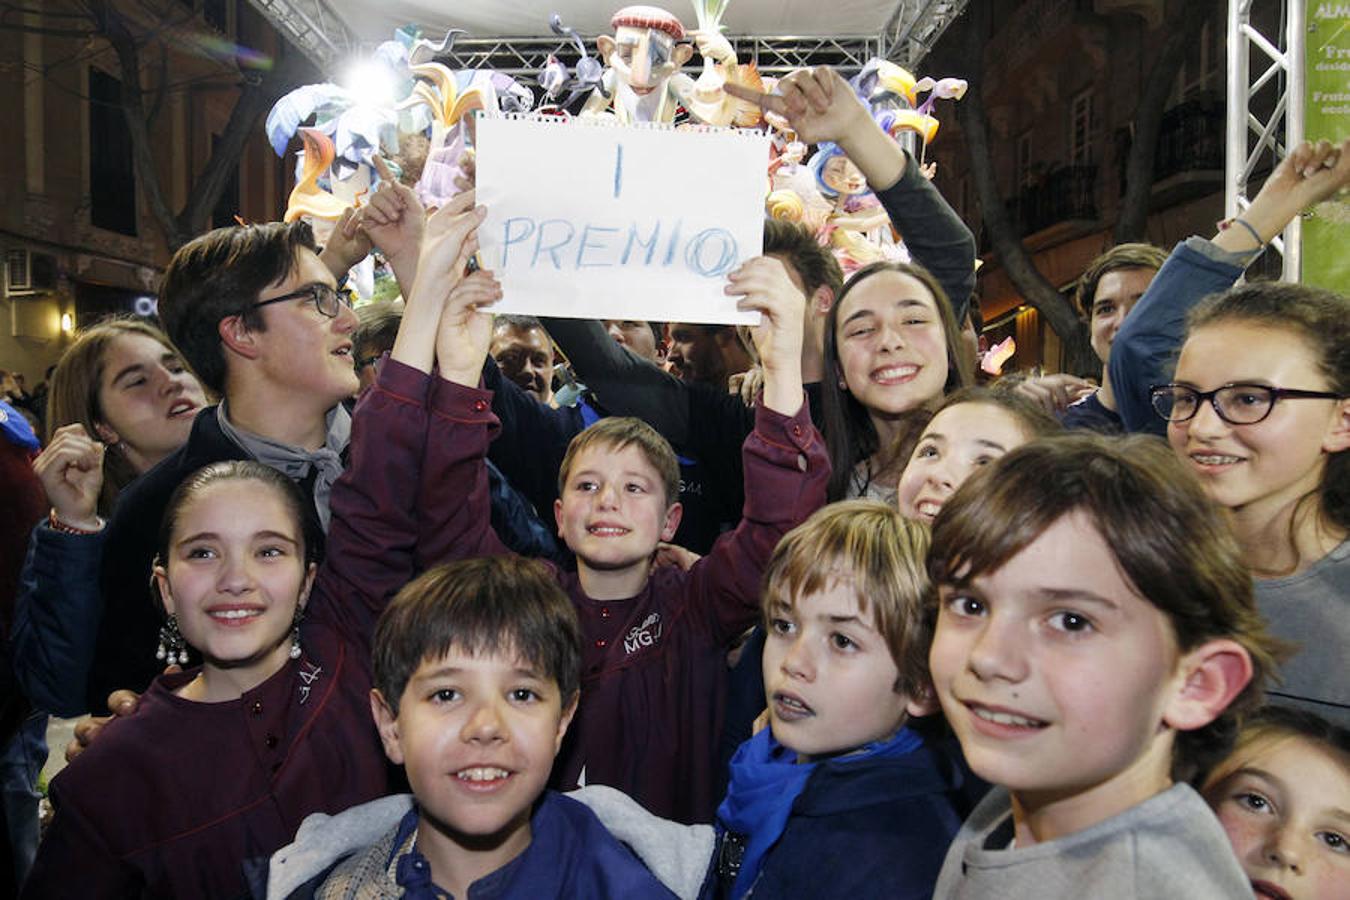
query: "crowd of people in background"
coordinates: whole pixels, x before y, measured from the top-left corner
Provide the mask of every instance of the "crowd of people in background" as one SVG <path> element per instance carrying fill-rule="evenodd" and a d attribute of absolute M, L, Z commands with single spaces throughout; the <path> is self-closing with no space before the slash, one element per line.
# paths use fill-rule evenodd
<path fill-rule="evenodd" d="M 766 220 L 763 253 L 728 274 L 725 290 L 758 326 L 492 316 L 503 286 L 473 260 L 484 213 L 471 184 L 435 211 L 391 175 L 319 245 L 305 222 L 240 225 L 200 235 L 176 252 L 161 282 L 157 320 L 117 317 L 85 328 L 31 394 L 18 374 L 0 372 L 0 478 L 10 502 L 0 538 L 0 599 L 8 643 L 3 724 L 6 846 L 20 897 L 1316 898 L 1346 898 L 1350 862 L 1350 297 L 1294 283 L 1239 280 L 1293 217 L 1350 186 L 1350 141 L 1293 146 L 1240 217 L 1169 250 L 1138 243 L 1110 247 L 1082 273 L 1076 297 L 1102 367 L 1091 375 L 977 374 L 976 244 L 968 226 L 831 69 L 797 71 L 756 102 L 786 117 L 803 140 L 845 146 L 913 258 L 864 266 L 848 277 L 806 227 Z M 87 718 L 49 790 L 54 815 L 39 839 L 35 785 L 47 715 Z M 391 265 L 402 299 L 354 308 L 342 282 L 373 246 Z"/>

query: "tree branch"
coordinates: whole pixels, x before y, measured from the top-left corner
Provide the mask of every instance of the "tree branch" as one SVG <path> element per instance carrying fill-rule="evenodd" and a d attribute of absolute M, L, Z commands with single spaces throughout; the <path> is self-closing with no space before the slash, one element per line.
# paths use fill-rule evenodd
<path fill-rule="evenodd" d="M 260 120 L 277 100 L 312 74 L 308 63 L 300 53 L 290 53 L 285 56 L 276 67 L 266 72 L 256 84 L 245 84 L 207 164 L 201 173 L 193 192 L 179 218 L 179 222 L 184 235 L 189 237 L 205 231 L 211 214 L 229 180 L 236 173 L 244 149 Z"/>
<path fill-rule="evenodd" d="M 178 18 L 168 6 L 157 11 L 152 28 L 135 30 L 135 22 L 117 9 L 118 0 L 79 0 L 88 10 L 86 17 L 95 28 L 81 36 L 106 40 L 118 59 L 121 72 L 121 95 L 119 104 L 129 131 L 134 170 L 150 212 L 171 252 L 207 228 L 212 212 L 229 180 L 236 174 L 245 147 L 270 106 L 287 91 L 317 76 L 301 53 L 288 53 L 275 67 L 257 75 L 230 68 L 232 84 L 219 86 L 239 93 L 226 126 L 202 172 L 192 186 L 184 208 L 176 214 L 169 203 L 157 168 L 151 126 L 164 106 L 165 96 L 188 85 L 221 80 L 223 71 L 170 84 L 168 57 L 172 49 L 164 43 L 161 33 L 196 15 L 192 11 Z M 141 76 L 141 48 L 159 41 L 158 77 L 149 105 Z M 58 64 L 84 59 L 88 53 L 77 53 Z M 21 8 L 0 1 L 0 13 Z M 155 11 L 145 0 L 136 0 L 142 10 Z M 34 30 L 16 26 L 0 26 L 3 30 Z M 43 66 L 44 75 L 54 66 Z"/>
<path fill-rule="evenodd" d="M 1214 4 L 1206 2 L 1193 2 L 1184 5 L 1162 26 L 1167 35 L 1162 48 L 1150 69 L 1137 103 L 1133 137 L 1125 163 L 1125 189 L 1114 233 L 1115 243 L 1145 240 L 1158 142 L 1167 102 L 1188 50 L 1213 12 Z"/>
<path fill-rule="evenodd" d="M 7 2 L 0 2 L 0 9 L 6 13 L 13 12 L 22 15 L 26 14 L 39 15 L 45 18 L 87 19 L 89 17 L 86 11 L 71 12 L 47 9 L 40 7 L 26 7 Z"/>
<path fill-rule="evenodd" d="M 156 166 L 145 111 L 140 75 L 139 50 L 135 39 L 120 15 L 108 0 L 91 0 L 91 10 L 103 28 L 104 34 L 116 53 L 121 70 L 121 96 L 123 112 L 130 134 L 135 171 L 153 216 L 159 225 L 171 252 L 183 243 L 177 220 L 165 197 Z"/>
<path fill-rule="evenodd" d="M 968 85 L 967 94 L 956 106 L 958 118 L 965 140 L 983 219 L 996 256 L 1017 290 L 1045 319 L 1062 341 L 1066 355 L 1066 370 L 1078 374 L 1099 374 L 1100 364 L 1091 350 L 1086 327 L 1063 296 L 1037 269 L 1008 213 L 998 185 L 990 150 L 989 125 L 983 102 L 982 85 L 985 36 L 989 33 L 989 3 L 975 2 L 967 8 L 961 66 Z"/>
<path fill-rule="evenodd" d="M 168 89 L 169 80 L 168 69 L 168 49 L 161 43 L 159 58 L 158 75 L 154 98 L 146 115 L 147 128 L 152 127 L 162 108 Z"/>
<path fill-rule="evenodd" d="M 97 37 L 101 34 L 95 30 L 66 29 L 23 25 L 15 25 L 0 23 L 0 31 L 68 38 L 86 40 Z"/>

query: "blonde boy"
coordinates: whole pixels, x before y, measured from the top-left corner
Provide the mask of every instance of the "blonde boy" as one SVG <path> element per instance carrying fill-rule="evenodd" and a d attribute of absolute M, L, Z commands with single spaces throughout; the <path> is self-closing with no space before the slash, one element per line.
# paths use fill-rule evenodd
<path fill-rule="evenodd" d="M 973 812 L 950 849 L 935 895 L 942 898 L 998 897 L 1195 898 L 1248 896 L 1250 888 L 1211 812 L 1185 782 L 1221 756 L 1233 737 L 1236 715 L 1259 702 L 1260 686 L 1273 665 L 1272 644 L 1254 607 L 1251 584 L 1236 544 L 1213 506 L 1164 445 L 1143 437 L 1117 441 L 1078 435 L 1039 441 L 1008 454 L 965 483 L 936 519 L 928 568 L 940 592 L 930 666 L 939 700 L 975 773 L 998 786 Z"/>
<path fill-rule="evenodd" d="M 713 871 L 717 897 L 761 896 L 779 898 L 851 897 L 924 898 L 931 896 L 947 847 L 972 805 L 966 795 L 976 790 L 951 739 L 924 735 L 909 719 L 936 711 L 926 665 L 932 588 L 923 565 L 928 545 L 928 527 L 902 518 L 895 508 L 868 500 L 830 504 L 787 535 L 775 551 L 765 575 L 763 674 L 770 726 L 742 744 L 732 761 L 727 797 L 718 810 L 718 843 Z"/>

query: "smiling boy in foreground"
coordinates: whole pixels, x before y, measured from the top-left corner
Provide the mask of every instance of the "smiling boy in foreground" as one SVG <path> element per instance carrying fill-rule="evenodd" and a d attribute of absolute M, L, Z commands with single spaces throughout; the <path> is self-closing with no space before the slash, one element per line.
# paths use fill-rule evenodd
<path fill-rule="evenodd" d="M 1112 443 L 1091 436 L 1045 439 L 1015 450 L 967 480 L 935 520 L 929 570 L 940 592 L 930 666 L 939 700 L 973 771 L 997 786 L 974 811 L 951 846 L 934 896 L 940 898 L 1023 898 L 1243 897 L 1251 891 L 1214 816 L 1186 781 L 1221 757 L 1232 740 L 1237 716 L 1257 703 L 1274 658 L 1236 542 L 1198 485 L 1163 446 L 1138 437 Z"/>

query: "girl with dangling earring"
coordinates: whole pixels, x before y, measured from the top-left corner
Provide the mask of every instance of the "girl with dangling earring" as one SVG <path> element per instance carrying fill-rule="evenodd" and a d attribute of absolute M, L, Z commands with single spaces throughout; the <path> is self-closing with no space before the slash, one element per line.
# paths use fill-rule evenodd
<path fill-rule="evenodd" d="M 158 676 L 131 711 L 106 724 L 92 744 L 51 781 L 53 816 L 22 896 L 154 896 L 228 898 L 251 894 L 246 869 L 290 841 L 303 818 L 317 811 L 331 814 L 391 793 L 390 770 L 370 715 L 371 644 L 376 618 L 396 591 L 432 562 L 430 546 L 457 511 L 419 503 L 431 484 L 475 477 L 459 463 L 478 458 L 450 439 L 448 421 L 457 414 L 434 372 L 438 330 L 457 330 L 466 310 L 499 297 L 461 279 L 483 210 L 473 211 L 471 193 L 428 220 L 415 283 L 393 351 L 354 416 L 351 463 L 333 489 L 324 563 L 314 566 L 315 535 L 298 488 L 280 472 L 255 461 L 224 461 L 197 471 L 176 488 L 162 524 L 154 583 L 168 618 L 160 638 L 163 660 L 181 662 L 187 645 L 199 652 L 202 666 Z"/>
<path fill-rule="evenodd" d="M 192 680 L 175 689 L 178 697 L 201 702 L 231 700 L 255 688 L 290 660 L 301 658 L 300 624 L 318 566 L 314 560 L 315 535 L 306 526 L 303 498 L 295 484 L 275 469 L 254 461 L 235 461 L 205 466 L 178 487 L 165 514 L 153 582 L 166 617 L 156 655 L 163 663 L 187 664 L 186 643 L 201 653 L 203 664 Z"/>

